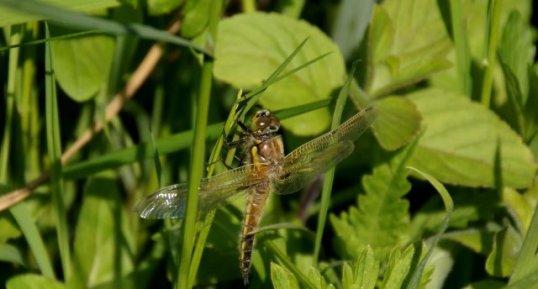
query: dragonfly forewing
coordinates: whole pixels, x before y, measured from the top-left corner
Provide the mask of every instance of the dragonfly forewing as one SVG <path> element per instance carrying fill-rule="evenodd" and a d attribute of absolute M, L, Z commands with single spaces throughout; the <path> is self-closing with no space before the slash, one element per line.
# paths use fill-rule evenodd
<path fill-rule="evenodd" d="M 377 116 L 377 111 L 372 107 L 368 107 L 353 116 L 334 130 L 327 133 L 297 148 L 285 157 L 284 167 L 281 175 L 282 177 L 274 182 L 274 192 L 278 194 L 287 194 L 295 192 L 304 187 L 320 174 L 331 168 L 351 154 L 354 150 L 354 146 L 353 142 L 370 126 Z"/>
<path fill-rule="evenodd" d="M 199 188 L 199 212 L 203 214 L 223 203 L 224 200 L 235 195 L 256 184 L 263 180 L 263 176 L 258 171 L 254 165 L 245 165 L 232 170 L 227 171 L 210 178 L 202 179 Z M 142 218 L 149 219 L 180 218 L 184 218 L 188 189 L 188 185 L 183 183 L 165 187 L 141 200 L 134 208 Z"/>

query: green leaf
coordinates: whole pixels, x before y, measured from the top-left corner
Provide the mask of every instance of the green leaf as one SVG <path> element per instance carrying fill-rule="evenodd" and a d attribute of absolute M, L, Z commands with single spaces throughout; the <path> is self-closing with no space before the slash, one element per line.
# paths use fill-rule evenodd
<path fill-rule="evenodd" d="M 60 282 L 50 278 L 44 276 L 33 274 L 21 274 L 23 275 L 18 275 L 11 278 L 7 281 L 6 285 L 6 289 L 63 289 L 68 288 L 64 284 Z"/>
<path fill-rule="evenodd" d="M 370 246 L 366 246 L 358 255 L 353 267 L 353 282 L 354 288 L 369 289 L 374 289 L 377 280 L 380 267 L 379 261 L 375 258 L 373 250 Z"/>
<path fill-rule="evenodd" d="M 426 78 L 435 72 L 448 68 L 452 65 L 445 57 L 451 46 L 451 42 L 448 36 L 436 1 L 422 0 L 389 0 L 374 8 L 372 23 L 370 29 L 370 54 L 369 61 L 372 67 L 368 77 L 366 91 L 375 96 L 386 95 L 398 89 Z"/>
<path fill-rule="evenodd" d="M 371 18 L 372 9 L 375 1 L 371 0 L 363 1 L 345 0 L 340 3 L 332 32 L 332 37 L 337 44 L 346 59 L 350 57 L 362 40 L 368 24 Z"/>
<path fill-rule="evenodd" d="M 0 262 L 8 262 L 14 264 L 18 266 L 26 266 L 26 263 L 19 248 L 16 247 L 12 245 L 5 243 L 0 243 Z"/>
<path fill-rule="evenodd" d="M 275 263 L 271 262 L 271 280 L 275 289 L 298 289 L 300 288 L 296 278 L 290 271 L 283 267 L 282 267 Z"/>
<path fill-rule="evenodd" d="M 94 0 L 90 1 L 82 0 L 72 0 L 68 1 L 60 0 L 43 0 L 39 1 L 55 5 L 62 8 L 69 9 L 75 11 L 86 12 L 104 9 L 114 7 L 120 5 L 120 1 L 116 0 Z M 40 20 L 45 19 L 38 15 L 29 14 L 17 11 L 18 10 L 7 8 L 10 6 L 4 6 L 0 4 L 0 27 L 5 27 L 11 25 L 27 22 Z"/>
<path fill-rule="evenodd" d="M 286 58 L 304 39 L 309 38 L 307 42 L 285 71 L 289 71 L 308 61 L 327 53 L 332 53 L 324 58 L 269 87 L 265 93 L 260 99 L 261 104 L 270 109 L 277 110 L 328 98 L 331 91 L 341 85 L 344 79 L 344 64 L 338 49 L 331 40 L 318 29 L 305 22 L 275 14 L 252 13 L 235 16 L 221 21 L 219 25 L 218 39 L 215 52 L 215 65 L 214 69 L 215 77 L 238 88 L 249 89 L 261 84 Z M 283 121 L 283 125 L 289 130 L 298 135 L 310 135 L 317 134 L 329 126 L 330 116 L 328 109 L 321 109 Z"/>
<path fill-rule="evenodd" d="M 208 20 L 210 9 L 210 5 L 211 1 L 207 0 L 203 0 L 201 1 L 189 1 L 186 5 L 182 12 L 183 15 L 181 31 L 181 35 L 188 38 L 191 38 L 201 34 L 204 31 L 208 24 Z"/>
<path fill-rule="evenodd" d="M 399 97 L 386 97 L 375 103 L 379 113 L 378 117 L 372 125 L 374 133 L 381 146 L 385 149 L 391 151 L 399 148 L 409 143 L 416 135 L 420 128 L 421 117 L 414 103 L 405 98 Z"/>
<path fill-rule="evenodd" d="M 500 149 L 500 162 L 502 166 L 502 179 L 505 185 L 510 187 L 521 188 L 529 187 L 532 183 L 537 166 L 530 151 L 515 132 L 492 112 L 460 95 L 435 89 L 428 89 L 408 95 L 409 99 L 415 103 L 423 118 L 423 126 L 425 130 L 410 164 L 430 174 L 441 181 L 447 183 L 469 186 L 493 187 L 495 183 L 494 176 L 496 150 Z M 496 148 L 499 142 L 501 148 Z"/>
<path fill-rule="evenodd" d="M 120 194 L 115 178 L 101 174 L 88 182 L 84 195 L 84 199 L 76 227 L 74 245 L 74 256 L 76 267 L 75 273 L 84 286 L 89 288 L 97 286 L 123 288 L 129 287 L 124 278 L 134 270 L 134 262 L 132 253 L 134 249 L 134 241 L 127 222 L 129 213 L 121 208 Z"/>
<path fill-rule="evenodd" d="M 359 254 L 361 249 L 368 245 L 383 256 L 394 246 L 405 242 L 407 238 L 407 229 L 409 224 L 408 201 L 401 198 L 412 188 L 406 179 L 407 173 L 404 167 L 412 153 L 415 142 L 400 152 L 388 163 L 384 163 L 375 167 L 372 174 L 363 177 L 362 182 L 366 194 L 358 196 L 358 207 L 351 207 L 348 212 L 344 212 L 338 217 L 332 215 L 330 219 L 340 243 L 346 255 L 355 257 Z"/>
<path fill-rule="evenodd" d="M 68 39 L 58 40 L 51 43 L 55 71 L 57 80 L 64 91 L 74 100 L 80 102 L 86 101 L 96 95 L 98 91 L 105 86 L 109 77 L 109 73 L 112 62 L 112 57 L 114 50 L 114 41 L 112 37 L 100 35 L 94 36 L 86 36 Z"/>
<path fill-rule="evenodd" d="M 169 13 L 181 5 L 186 0 L 148 0 L 147 2 L 149 15 L 156 16 Z M 194 1 L 189 1 L 192 2 Z"/>
<path fill-rule="evenodd" d="M 8 219 L 8 215 L 4 214 L 0 217 L 0 243 L 5 243 L 6 241 L 20 237 L 22 233 L 19 229 L 9 217 Z"/>
<path fill-rule="evenodd" d="M 493 244 L 493 236 L 496 233 L 489 229 L 480 229 L 482 230 L 474 229 L 470 229 L 466 230 L 463 230 L 451 232 L 443 236 L 443 238 L 455 241 L 472 250 L 485 256 L 491 251 Z"/>
<path fill-rule="evenodd" d="M 388 266 L 384 275 L 383 286 L 382 284 L 381 288 L 386 289 L 399 289 L 403 288 L 403 283 L 410 271 L 415 251 L 415 248 L 411 245 L 402 251 L 396 247 L 391 253 L 389 257 Z"/>
<path fill-rule="evenodd" d="M 527 73 L 528 71 L 528 66 L 533 63 L 536 46 L 533 45 L 533 39 L 531 27 L 523 21 L 521 14 L 514 10 L 510 15 L 504 28 L 499 48 L 499 56 L 504 70 L 513 74 L 517 82 L 517 86 L 522 94 L 521 96 L 511 95 L 517 98 L 513 101 L 518 101 L 520 106 L 523 106 L 526 101 L 529 85 Z"/>
<path fill-rule="evenodd" d="M 490 253 L 486 261 L 486 270 L 491 276 L 500 277 L 506 277 L 511 274 L 522 245 L 522 239 L 520 234 L 511 226 L 508 227 L 498 232 L 494 238 L 492 251 Z"/>

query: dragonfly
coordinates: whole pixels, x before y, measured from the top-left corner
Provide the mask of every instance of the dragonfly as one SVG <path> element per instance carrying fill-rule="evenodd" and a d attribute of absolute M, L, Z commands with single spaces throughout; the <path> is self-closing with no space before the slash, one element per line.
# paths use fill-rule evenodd
<path fill-rule="evenodd" d="M 354 141 L 374 122 L 378 111 L 370 105 L 354 115 L 335 129 L 324 134 L 298 147 L 285 156 L 282 137 L 279 133 L 280 127 L 280 120 L 267 109 L 258 110 L 253 116 L 249 127 L 243 126 L 243 140 L 245 152 L 245 164 L 211 177 L 202 179 L 199 188 L 199 212 L 202 214 L 214 209 L 225 202 L 225 200 L 242 192 L 246 192 L 247 199 L 241 233 L 239 253 L 240 269 L 245 286 L 247 286 L 251 267 L 255 236 L 261 219 L 264 206 L 271 193 L 280 194 L 289 194 L 299 191 L 310 183 L 322 173 L 331 168 L 351 154 L 354 149 Z M 156 192 L 144 198 L 134 207 L 141 218 L 148 219 L 183 218 L 185 214 L 188 186 L 185 182 L 161 188 Z"/>

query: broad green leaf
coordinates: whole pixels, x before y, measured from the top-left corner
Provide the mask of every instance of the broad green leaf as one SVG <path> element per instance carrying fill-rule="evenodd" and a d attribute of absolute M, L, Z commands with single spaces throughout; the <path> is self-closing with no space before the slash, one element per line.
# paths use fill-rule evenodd
<path fill-rule="evenodd" d="M 260 103 L 269 109 L 277 110 L 309 103 L 328 98 L 332 90 L 341 85 L 344 79 L 344 66 L 342 57 L 338 49 L 331 40 L 318 29 L 305 22 L 275 14 L 252 13 L 235 16 L 224 20 L 219 23 L 218 39 L 216 44 L 214 73 L 216 78 L 229 83 L 237 88 L 250 89 L 262 83 L 286 58 L 302 41 L 308 38 L 307 42 L 290 64 L 284 73 L 324 54 L 331 54 L 271 86 L 260 99 Z M 328 127 L 330 120 L 328 109 L 321 109 L 283 121 L 284 126 L 295 134 L 302 135 L 311 135 L 316 134 Z"/>
<path fill-rule="evenodd" d="M 428 0 L 389 0 L 374 8 L 373 18 L 371 23 L 369 39 L 371 47 L 369 61 L 371 65 L 366 91 L 375 96 L 386 95 L 400 88 L 427 78 L 433 73 L 450 67 L 451 63 L 446 60 L 446 55 L 451 47 L 451 42 L 446 32 L 444 24 L 436 2 Z"/>
<path fill-rule="evenodd" d="M 186 0 L 148 0 L 147 3 L 148 9 L 148 13 L 153 16 L 156 16 L 169 13 L 171 12 L 182 4 Z"/>
<path fill-rule="evenodd" d="M 410 164 L 430 174 L 441 181 L 447 183 L 469 186 L 494 187 L 495 151 L 500 148 L 500 159 L 503 182 L 506 186 L 518 188 L 529 187 L 532 183 L 537 166 L 530 151 L 523 143 L 521 139 L 508 125 L 503 122 L 492 112 L 460 95 L 435 89 L 428 89 L 407 95 L 415 103 L 423 118 L 423 125 L 425 132 L 420 141 Z"/>
<path fill-rule="evenodd" d="M 412 262 L 415 251 L 415 248 L 411 245 L 401 252 L 399 248 L 395 248 L 391 253 L 389 257 L 388 266 L 384 275 L 383 286 L 382 284 L 381 288 L 386 289 L 399 289 L 403 288 L 403 283 L 406 278 L 410 272 Z"/>
<path fill-rule="evenodd" d="M 114 47 L 114 41 L 112 37 L 101 35 L 94 36 L 86 36 L 69 39 L 58 40 L 51 43 L 56 78 L 63 90 L 74 100 L 81 102 L 85 101 L 95 96 L 99 90 L 105 86 L 109 77 L 109 73 L 112 62 L 112 58 Z"/>
<path fill-rule="evenodd" d="M 371 246 L 375 252 L 383 256 L 396 245 L 401 244 L 407 240 L 407 231 L 409 223 L 408 209 L 409 205 L 408 201 L 401 198 L 410 190 L 411 186 L 406 179 L 407 173 L 404 168 L 413 150 L 414 143 L 399 153 L 388 163 L 384 163 L 374 167 L 372 175 L 363 176 L 362 183 L 366 194 L 358 196 L 358 207 L 351 207 L 348 212 L 344 212 L 338 217 L 331 215 L 330 219 L 337 236 L 338 247 L 343 248 L 345 255 L 356 257 L 365 246 Z"/>
<path fill-rule="evenodd" d="M 511 274 L 522 245 L 522 239 L 518 232 L 513 227 L 510 226 L 500 231 L 494 236 L 493 247 L 486 261 L 486 270 L 491 276 L 500 277 L 506 277 Z"/>
<path fill-rule="evenodd" d="M 275 263 L 271 262 L 271 279 L 274 289 L 298 289 L 300 288 L 296 278 L 290 271 L 283 267 Z"/>
<path fill-rule="evenodd" d="M 191 38 L 201 34 L 204 31 L 208 24 L 208 20 L 211 1 L 207 0 L 203 0 L 201 1 L 188 1 L 188 2 L 182 12 L 183 15 L 181 31 L 181 35 L 188 38 Z"/>
<path fill-rule="evenodd" d="M 21 274 L 23 275 L 18 275 L 11 278 L 6 282 L 6 289 L 63 289 L 68 288 L 63 284 L 58 281 L 41 275 L 31 274 Z"/>
<path fill-rule="evenodd" d="M 134 271 L 134 257 L 131 253 L 134 249 L 134 241 L 127 222 L 129 212 L 124 211 L 121 206 L 119 191 L 114 178 L 102 174 L 88 181 L 84 195 L 83 203 L 80 212 L 75 233 L 74 248 L 74 256 L 76 267 L 75 273 L 84 286 L 89 288 L 99 286 L 103 288 L 121 284 L 123 289 L 131 287 L 134 279 L 128 280 L 127 276 Z"/>
<path fill-rule="evenodd" d="M 84 0 L 72 0 L 68 1 L 62 0 L 40 0 L 43 2 L 67 9 L 77 11 L 84 12 L 88 12 L 118 6 L 120 5 L 120 1 L 116 0 L 94 0 L 90 1 Z M 0 27 L 33 21 L 41 20 L 44 19 L 38 16 L 19 12 L 15 9 L 4 6 L 0 4 Z"/>
<path fill-rule="evenodd" d="M 420 128 L 421 117 L 414 104 L 406 98 L 398 97 L 386 97 L 375 103 L 379 113 L 379 114 L 376 120 L 372 125 L 374 134 L 382 147 L 387 150 L 391 151 L 399 148 L 409 143 L 418 132 Z"/>

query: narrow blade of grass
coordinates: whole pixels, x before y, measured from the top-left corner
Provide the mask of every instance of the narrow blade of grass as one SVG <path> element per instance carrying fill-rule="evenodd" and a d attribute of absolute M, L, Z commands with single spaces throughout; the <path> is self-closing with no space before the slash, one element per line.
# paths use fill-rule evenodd
<path fill-rule="evenodd" d="M 61 154 L 61 145 L 59 121 L 57 97 L 55 85 L 56 86 L 53 68 L 51 51 L 49 42 L 47 42 L 45 52 L 45 63 L 46 77 L 45 81 L 46 107 L 46 122 L 47 148 L 48 154 L 51 159 L 51 190 L 53 206 L 53 214 L 55 214 L 57 235 L 63 273 L 67 281 L 71 278 L 71 256 L 69 244 L 68 230 L 64 205 L 63 192 L 63 184 Z M 46 26 L 46 37 L 50 36 L 48 26 Z"/>
<path fill-rule="evenodd" d="M 531 223 L 524 240 L 512 274 L 509 280 L 510 285 L 515 284 L 523 280 L 530 274 L 532 269 L 537 267 L 538 259 L 536 253 L 538 249 L 538 206 L 536 206 L 534 212 Z"/>
<path fill-rule="evenodd" d="M 418 265 L 414 271 L 412 276 L 406 288 L 409 289 L 416 289 L 421 287 L 421 279 L 427 263 L 429 259 L 433 253 L 434 248 L 436 247 L 439 240 L 448 227 L 450 220 L 454 207 L 453 201 L 450 195 L 444 186 L 436 179 L 432 176 L 413 167 L 408 167 L 408 169 L 412 170 L 419 174 L 423 177 L 434 187 L 441 197 L 443 201 L 445 208 L 446 215 L 445 216 L 439 232 L 435 235 L 425 256 Z"/>
<path fill-rule="evenodd" d="M 471 95 L 471 85 L 472 83 L 470 71 L 471 63 L 470 50 L 468 42 L 468 36 L 466 32 L 466 28 L 462 13 L 461 0 L 450 0 L 450 11 L 452 27 L 452 36 L 455 46 L 457 68 L 459 79 L 459 85 L 461 93 L 470 97 Z"/>
<path fill-rule="evenodd" d="M 193 149 L 190 166 L 190 172 L 186 212 L 184 222 L 182 251 L 177 279 L 177 287 L 181 289 L 186 288 L 191 288 L 189 274 L 191 271 L 191 264 L 196 233 L 196 226 L 198 206 L 198 189 L 203 173 L 205 161 L 205 151 L 206 133 L 208 114 L 212 85 L 213 61 L 205 57 L 202 67 L 202 72 L 200 84 L 199 95 L 196 100 L 197 105 L 197 109 L 195 114 L 196 118 L 194 128 L 194 137 L 192 145 Z M 223 2 L 219 1 L 214 1 L 210 7 L 209 32 L 213 39 L 216 39 L 217 29 L 217 25 L 221 15 Z"/>
<path fill-rule="evenodd" d="M 490 0 L 489 5 L 487 28 L 488 34 L 485 57 L 486 63 L 484 78 L 482 84 L 481 97 L 481 101 L 484 106 L 489 108 L 491 100 L 491 96 L 493 81 L 493 71 L 497 53 L 498 40 L 499 38 L 502 7 L 502 0 Z"/>
<path fill-rule="evenodd" d="M 324 181 L 321 196 L 321 202 L 317 225 L 313 257 L 313 262 L 315 266 L 317 264 L 321 247 L 321 243 L 328 212 L 329 208 L 334 178 L 335 167 L 333 167 L 326 172 L 324 176 Z M 352 81 L 355 70 L 357 66 L 357 62 L 355 62 L 342 89 L 341 89 L 337 98 L 332 120 L 331 129 L 332 130 L 336 129 L 340 124 L 342 115 L 349 93 L 350 86 Z"/>

